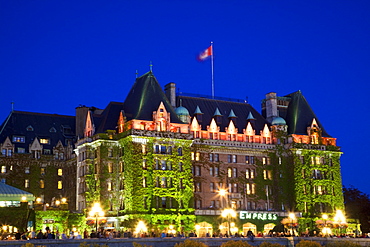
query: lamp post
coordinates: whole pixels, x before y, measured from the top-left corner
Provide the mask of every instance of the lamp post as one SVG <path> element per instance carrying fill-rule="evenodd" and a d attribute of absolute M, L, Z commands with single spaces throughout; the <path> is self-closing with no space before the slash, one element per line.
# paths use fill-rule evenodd
<path fill-rule="evenodd" d="M 296 219 L 296 217 L 294 213 L 289 213 L 289 218 L 291 221 L 291 235 L 294 236 L 293 225 L 293 224 Z"/>
<path fill-rule="evenodd" d="M 225 218 L 227 218 L 228 228 L 228 233 L 229 237 L 231 235 L 230 226 L 230 220 L 231 218 L 235 218 L 236 216 L 236 211 L 230 208 L 228 209 L 224 209 L 222 212 L 221 216 Z"/>
<path fill-rule="evenodd" d="M 223 202 L 223 197 L 224 199 L 227 193 L 228 192 L 224 189 L 219 189 L 218 193 L 219 193 L 220 198 L 221 196 L 221 208 L 224 208 L 225 206 Z"/>
<path fill-rule="evenodd" d="M 95 225 L 96 232 L 97 234 L 98 228 L 98 217 L 103 217 L 104 215 L 104 213 L 101 207 L 100 203 L 96 202 L 95 204 L 94 202 L 94 206 L 91 209 L 89 213 L 90 216 L 93 217 L 95 216 L 96 220 Z"/>
<path fill-rule="evenodd" d="M 334 218 L 334 222 L 338 224 L 339 230 L 340 235 L 341 233 L 341 226 L 346 224 L 346 219 L 342 211 L 343 210 L 337 210 L 335 215 Z"/>

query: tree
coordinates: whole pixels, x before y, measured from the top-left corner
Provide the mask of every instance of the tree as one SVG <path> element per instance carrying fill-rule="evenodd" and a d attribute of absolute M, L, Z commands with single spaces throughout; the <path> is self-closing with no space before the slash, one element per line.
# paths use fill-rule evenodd
<path fill-rule="evenodd" d="M 343 187 L 344 198 L 346 213 L 347 217 L 350 218 L 359 219 L 361 226 L 362 233 L 363 232 L 369 232 L 370 230 L 370 221 L 369 223 L 370 215 L 370 200 L 369 195 L 362 192 L 356 188 L 352 186 L 348 187 L 350 188 Z"/>

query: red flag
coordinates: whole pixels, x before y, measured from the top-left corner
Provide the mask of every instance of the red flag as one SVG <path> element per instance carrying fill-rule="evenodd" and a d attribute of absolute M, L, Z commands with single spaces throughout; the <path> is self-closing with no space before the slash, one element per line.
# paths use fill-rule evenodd
<path fill-rule="evenodd" d="M 213 55 L 212 45 L 210 46 L 198 55 L 197 59 L 200 61 L 204 61 L 206 59 L 210 56 Z"/>

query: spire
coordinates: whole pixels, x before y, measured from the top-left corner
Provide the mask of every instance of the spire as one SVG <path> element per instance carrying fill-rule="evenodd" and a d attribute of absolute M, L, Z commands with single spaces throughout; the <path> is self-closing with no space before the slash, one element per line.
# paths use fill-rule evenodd
<path fill-rule="evenodd" d="M 217 107 L 213 116 L 222 116 L 222 115 L 219 110 Z"/>
<path fill-rule="evenodd" d="M 232 108 L 228 117 L 229 118 L 236 118 L 237 117 L 234 112 Z"/>
<path fill-rule="evenodd" d="M 194 115 L 199 114 L 203 114 L 198 105 L 197 105 L 196 109 L 194 113 Z"/>
<path fill-rule="evenodd" d="M 151 60 L 150 62 L 150 66 L 149 64 L 150 68 L 150 72 L 153 72 L 153 65 Z"/>
<path fill-rule="evenodd" d="M 252 113 L 253 112 L 249 112 L 247 119 L 248 120 L 255 120 L 255 118 Z"/>

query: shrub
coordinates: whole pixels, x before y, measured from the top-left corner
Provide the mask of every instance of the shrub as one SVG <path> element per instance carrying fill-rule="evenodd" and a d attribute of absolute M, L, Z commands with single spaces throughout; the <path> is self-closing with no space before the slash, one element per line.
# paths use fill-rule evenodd
<path fill-rule="evenodd" d="M 25 243 L 27 244 L 20 246 L 23 247 L 34 247 L 34 244 L 30 243 Z M 47 246 L 42 246 L 38 245 L 40 246 L 35 246 L 38 247 L 45 247 Z"/>
<path fill-rule="evenodd" d="M 260 247 L 285 247 L 282 245 L 277 243 L 263 242 L 263 243 L 258 246 Z"/>
<path fill-rule="evenodd" d="M 186 240 L 182 243 L 176 243 L 174 247 L 207 247 L 209 246 L 205 244 L 197 241 L 191 240 Z"/>
<path fill-rule="evenodd" d="M 299 242 L 296 246 L 297 247 L 322 247 L 322 245 L 317 242 L 311 241 L 303 240 Z"/>
<path fill-rule="evenodd" d="M 79 247 L 91 247 L 91 245 L 86 243 L 87 242 L 82 242 L 84 243 L 80 243 Z M 94 243 L 92 247 L 107 247 L 109 246 L 105 244 L 103 245 L 95 244 Z"/>
<path fill-rule="evenodd" d="M 230 241 L 229 241 L 225 243 L 222 244 L 221 247 L 252 247 L 251 245 L 246 242 L 240 241 L 242 240 L 236 241 L 232 240 Z"/>
<path fill-rule="evenodd" d="M 140 243 L 133 242 L 133 246 L 136 247 L 153 247 L 151 246 L 147 245 L 143 244 L 145 245 L 138 244 Z"/>
<path fill-rule="evenodd" d="M 361 247 L 361 245 L 357 243 L 354 243 L 350 241 L 338 241 L 334 242 L 331 242 L 327 244 L 326 243 L 326 247 Z"/>

